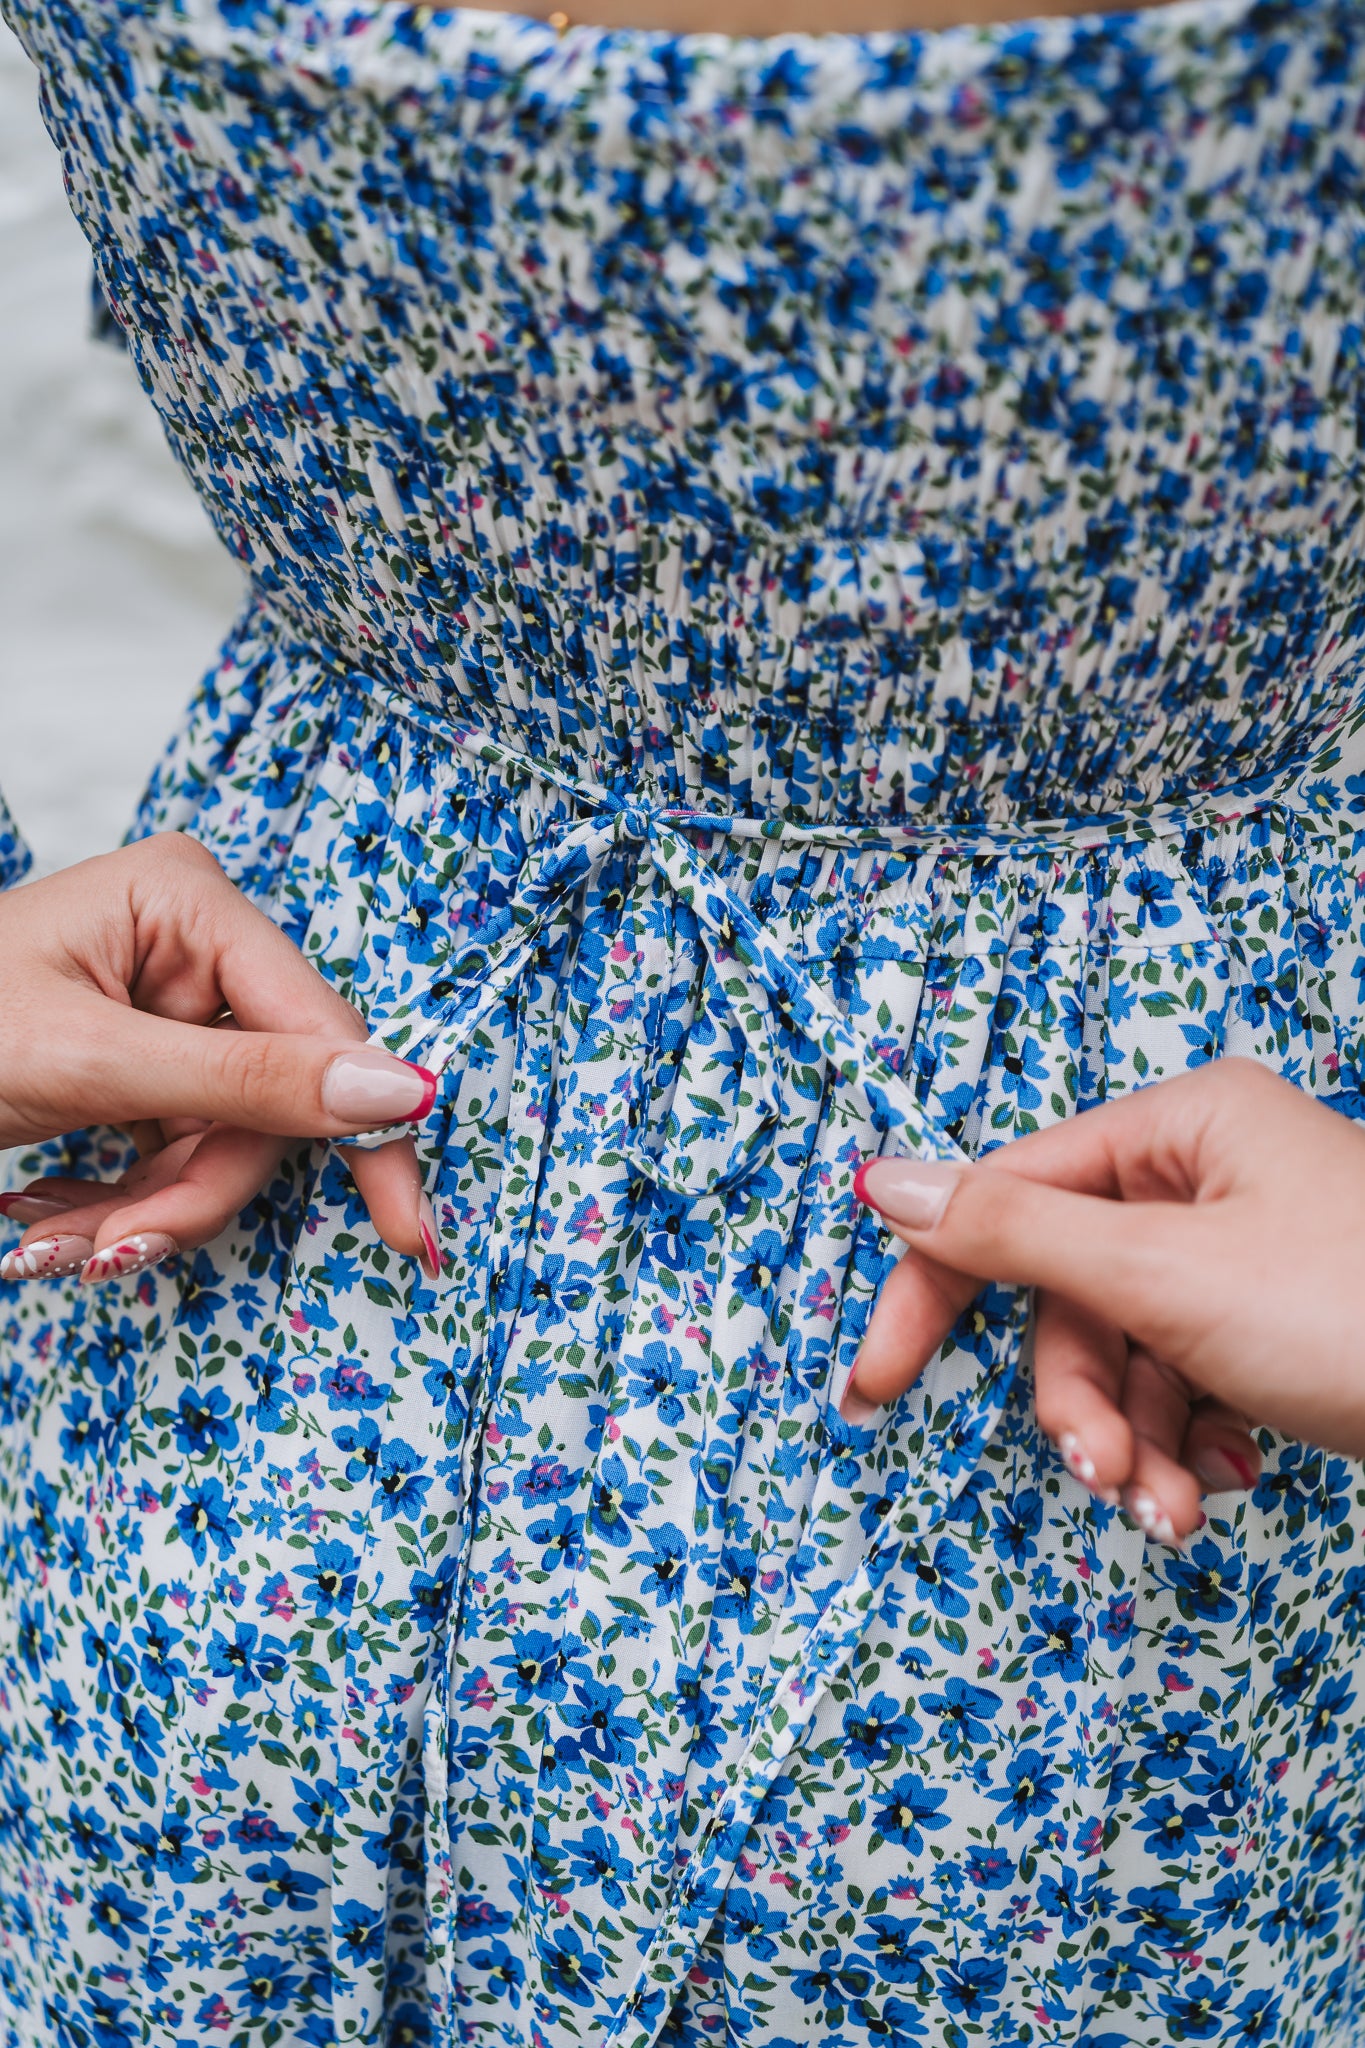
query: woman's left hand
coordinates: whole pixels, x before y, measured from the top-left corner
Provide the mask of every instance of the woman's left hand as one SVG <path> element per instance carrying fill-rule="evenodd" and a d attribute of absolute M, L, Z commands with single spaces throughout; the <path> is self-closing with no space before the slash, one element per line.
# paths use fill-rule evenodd
<path fill-rule="evenodd" d="M 49 1177 L 0 1200 L 0 1209 L 27 1228 L 0 1268 L 10 1280 L 77 1272 L 87 1282 L 114 1278 L 210 1240 L 268 1182 L 289 1144 L 305 1137 L 337 1140 L 425 1115 L 436 1092 L 431 1074 L 368 1045 L 364 1022 L 271 922 L 234 887 L 207 851 L 184 835 L 166 833 L 0 894 L 0 1147 L 24 1145 L 96 1123 L 128 1128 L 143 1154 L 131 1171 L 113 1184 Z M 435 1277 L 440 1268 L 435 1226 L 410 1136 L 348 1155 L 350 1167 L 380 1237 Z"/>

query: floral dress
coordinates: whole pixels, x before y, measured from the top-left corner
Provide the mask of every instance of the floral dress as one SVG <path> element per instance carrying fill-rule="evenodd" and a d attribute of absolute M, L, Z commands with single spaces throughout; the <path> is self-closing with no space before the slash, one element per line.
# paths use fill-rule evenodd
<path fill-rule="evenodd" d="M 1365 8 L 1356 0 L 1196 0 L 1143 14 L 911 36 L 666 37 L 346 0 L 3 0 L 35 61 L 76 210 L 170 441 L 249 578 L 250 601 L 152 783 L 140 827 L 189 830 L 367 1013 L 375 1036 L 441 1073 L 419 1144 L 448 1262 L 438 1283 L 375 1241 L 339 1152 L 300 1146 L 274 1185 L 206 1250 L 102 1290 L 30 1281 L 0 1294 L 0 2000 L 5 2042 L 55 2048 L 500 2043 L 510 2048 L 907 2048 L 1359 2041 L 1365 1816 L 1365 1486 L 1357 1466 L 1270 1439 L 1255 1496 L 1219 1498 L 1187 1550 L 1158 1549 L 1069 1477 L 1035 1427 L 1017 1297 L 979 1300 L 918 1386 L 872 1429 L 842 1423 L 836 1403 L 894 1249 L 851 1185 L 869 1152 L 971 1153 L 1230 1051 L 1359 1115 L 1365 1015 L 1365 113 Z M 117 1165 L 119 1140 L 96 1132 L 24 1164 Z"/>

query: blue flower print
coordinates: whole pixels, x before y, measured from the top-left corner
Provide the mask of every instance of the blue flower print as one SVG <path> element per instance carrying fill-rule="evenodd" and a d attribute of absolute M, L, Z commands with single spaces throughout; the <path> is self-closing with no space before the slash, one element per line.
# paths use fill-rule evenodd
<path fill-rule="evenodd" d="M 633 1401 L 654 1405 L 661 1423 L 674 1427 L 682 1421 L 685 1413 L 683 1397 L 694 1393 L 698 1384 L 698 1373 L 684 1366 L 679 1350 L 659 1340 L 653 1340 L 645 1345 L 638 1361 L 633 1367 L 628 1389 Z"/>
<path fill-rule="evenodd" d="M 1201 1835 L 1211 1833 L 1216 1825 L 1205 1807 L 1193 1802 L 1180 1803 L 1173 1795 L 1165 1794 L 1146 1802 L 1138 1821 L 1139 1830 L 1149 1838 L 1154 1853 L 1173 1860 L 1190 1852 Z"/>
<path fill-rule="evenodd" d="M 1021 1655 L 1031 1659 L 1035 1673 L 1040 1678 L 1055 1676 L 1073 1680 L 1085 1675 L 1084 1616 L 1078 1609 L 1062 1604 L 1034 1606 L 1031 1611 L 1031 1630 L 1021 1645 Z"/>
<path fill-rule="evenodd" d="M 119 1883 L 110 1881 L 97 1888 L 92 1896 L 91 1917 L 96 1927 L 109 1938 L 118 1950 L 127 1952 L 135 1941 L 144 1936 L 146 1925 L 146 1908 Z"/>
<path fill-rule="evenodd" d="M 1187 1777 L 1207 1742 L 1207 1721 L 1201 1713 L 1176 1713 L 1164 1714 L 1160 1727 L 1145 1736 L 1141 1745 L 1143 1765 L 1150 1778 L 1160 1780 L 1181 1779 Z"/>
<path fill-rule="evenodd" d="M 688 1547 L 682 1532 L 671 1523 L 666 1522 L 649 1532 L 649 1549 L 631 1552 L 632 1561 L 642 1566 L 642 1587 L 651 1594 L 656 1604 L 661 1607 L 681 1604 L 686 1590 L 686 1566 Z"/>
<path fill-rule="evenodd" d="M 563 1659 L 560 1642 L 545 1631 L 525 1631 L 514 1634 L 509 1653 L 494 1660 L 496 1665 L 508 1669 L 515 1684 L 514 1698 L 519 1705 L 529 1705 L 541 1699 L 558 1700 L 564 1698 L 567 1687 L 562 1671 Z"/>
<path fill-rule="evenodd" d="M 916 1745 L 922 1737 L 919 1725 L 890 1694 L 878 1693 L 864 1705 L 851 1705 L 844 1710 L 842 1735 L 845 1752 L 857 1766 L 866 1768 L 887 1760 L 894 1760 L 902 1749 Z"/>
<path fill-rule="evenodd" d="M 432 1480 L 423 1472 L 424 1460 L 410 1445 L 400 1439 L 384 1441 L 380 1451 L 376 1471 L 377 1486 L 383 1519 L 392 1521 L 399 1516 L 413 1518 L 421 1514 Z"/>
<path fill-rule="evenodd" d="M 643 1723 L 637 1715 L 622 1711 L 625 1698 L 622 1688 L 585 1677 L 572 1684 L 570 1699 L 559 1709 L 566 1727 L 578 1733 L 563 1739 L 564 1752 L 571 1760 L 585 1754 L 605 1762 L 634 1762 L 643 1733 Z"/>
<path fill-rule="evenodd" d="M 562 1926 L 555 1931 L 543 1958 L 546 1982 L 552 1994 L 580 2007 L 590 2005 L 593 2000 L 593 1987 L 603 1975 L 605 1965 L 602 1959 L 587 1949 L 573 1927 Z"/>
<path fill-rule="evenodd" d="M 946 1756 L 956 1756 L 963 1750 L 992 1739 L 991 1724 L 1001 1709 L 1000 1695 L 955 1677 L 950 1679 L 942 1692 L 930 1691 L 922 1695 L 922 1707 L 926 1716 L 937 1720 Z"/>
<path fill-rule="evenodd" d="M 1134 924 L 1140 933 L 1150 925 L 1158 930 L 1178 923 L 1180 915 L 1173 882 L 1167 876 L 1141 865 L 1126 884 L 1127 891 L 1135 900 Z"/>
<path fill-rule="evenodd" d="M 106 299 L 172 447 L 242 571 L 243 607 L 153 776 L 134 829 L 197 839 L 388 1046 L 436 1075 L 436 1097 L 411 1131 L 442 1270 L 378 1238 L 342 1147 L 290 1142 L 260 1195 L 192 1253 L 94 1289 L 67 1275 L 0 1284 L 1 2018 L 51 2048 L 180 2041 L 584 2044 L 618 2032 L 622 2048 L 985 2048 L 992 2042 L 1292 2044 L 1349 2029 L 1365 1874 L 1354 1794 L 1365 1737 L 1365 1485 L 1360 1464 L 1261 1434 L 1262 1479 L 1172 1553 L 1079 1485 L 1039 1431 L 1019 1295 L 985 1290 L 898 1401 L 854 1427 L 838 1403 L 901 1247 L 855 1190 L 868 1155 L 964 1159 L 1232 1053 L 1358 1120 L 1365 1109 L 1365 457 L 1357 421 L 1365 251 L 1355 220 L 1365 39 L 1344 0 L 1224 1 L 915 35 L 645 36 L 469 10 L 271 0 L 0 0 L 31 58 Z M 122 1137 L 88 1130 L 17 1156 L 11 1179 L 125 1172 Z M 24 855 L 0 811 L 4 879 Z"/>
<path fill-rule="evenodd" d="M 998 2008 L 1007 1973 L 1004 1963 L 996 1958 L 970 1958 L 938 1972 L 937 1979 L 939 1994 L 947 2010 L 968 2020 L 977 2020 Z"/>
<path fill-rule="evenodd" d="M 961 1618 L 969 1612 L 969 1594 L 975 1589 L 976 1581 L 968 1552 L 949 1538 L 943 1536 L 936 1544 L 931 1558 L 923 1560 L 916 1566 L 916 1575 L 922 1589 L 939 1613 L 952 1618 Z"/>
<path fill-rule="evenodd" d="M 936 1952 L 932 1939 L 916 1938 L 922 1925 L 918 1919 L 901 1919 L 888 1914 L 871 1915 L 856 1938 L 858 1948 L 868 1953 L 880 1981 L 900 1985 L 915 1985 L 926 1992 L 930 1987 L 929 1966 Z"/>
<path fill-rule="evenodd" d="M 501 1990 L 512 2010 L 517 2012 L 521 2003 L 521 1993 L 526 1974 L 524 1965 L 502 1940 L 494 1939 L 489 1945 L 469 1951 L 469 1960 L 472 1968 L 487 1975 L 491 1990 Z"/>
<path fill-rule="evenodd" d="M 219 1480 L 208 1478 L 186 1486 L 176 1517 L 177 1525 L 196 1565 L 204 1565 L 212 1545 L 219 1559 L 225 1560 L 231 1556 L 242 1532 Z"/>
<path fill-rule="evenodd" d="M 986 1795 L 1004 1810 L 1002 1816 L 1014 1826 L 1019 1827 L 1054 1810 L 1064 1781 L 1049 1758 L 1038 1748 L 1026 1747 L 1017 1752 L 1005 1766 L 1004 1783 Z"/>
<path fill-rule="evenodd" d="M 76 1755 L 82 1731 L 75 1701 L 64 1681 L 56 1680 L 42 1701 L 45 1711 L 45 1727 L 47 1738 L 69 1757 Z"/>
<path fill-rule="evenodd" d="M 945 1791 L 930 1786 L 912 1773 L 903 1773 L 893 1783 L 884 1802 L 878 1802 L 874 1817 L 874 1826 L 879 1836 L 899 1844 L 912 1855 L 919 1856 L 925 1852 L 924 1830 L 938 1829 L 948 1825 L 948 1816 L 939 1812 L 947 1797 Z"/>
<path fill-rule="evenodd" d="M 626 1546 L 631 1542 L 635 1523 L 649 1505 L 650 1493 L 646 1482 L 631 1480 L 620 1456 L 612 1455 L 603 1460 L 594 1484 L 589 1513 L 589 1526 L 592 1533 L 613 1547 Z"/>
<path fill-rule="evenodd" d="M 327 1619 L 334 1615 L 344 1617 L 351 1613 L 356 1595 L 360 1558 L 351 1547 L 337 1540 L 327 1540 L 316 1545 L 310 1561 L 299 1568 L 299 1578 L 306 1583 L 316 1619 Z"/>
<path fill-rule="evenodd" d="M 565 1842 L 565 1853 L 570 1860 L 571 1873 L 575 1879 L 599 1885 L 608 1903 L 619 1907 L 624 1903 L 625 1893 L 623 1887 L 633 1877 L 633 1865 L 617 1843 L 598 1825 L 587 1830 L 582 1840 Z"/>
<path fill-rule="evenodd" d="M 230 1639 L 217 1629 L 211 1637 L 207 1654 L 208 1667 L 216 1676 L 232 1678 L 235 1697 L 244 1698 L 262 1686 L 273 1686 L 282 1676 L 287 1664 L 286 1646 L 280 1639 L 258 1630 L 254 1623 L 238 1622 Z"/>
<path fill-rule="evenodd" d="M 176 1414 L 174 1441 L 177 1449 L 187 1456 L 204 1456 L 231 1453 L 237 1446 L 238 1431 L 227 1397 L 221 1387 L 211 1387 L 201 1395 L 187 1388 L 182 1391 Z"/>

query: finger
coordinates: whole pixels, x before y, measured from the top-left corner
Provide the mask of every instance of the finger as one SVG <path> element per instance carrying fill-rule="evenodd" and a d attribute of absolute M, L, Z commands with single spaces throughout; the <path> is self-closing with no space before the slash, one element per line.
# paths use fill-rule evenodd
<path fill-rule="evenodd" d="M 349 1042 L 255 1030 L 225 1032 L 175 1021 L 118 1005 L 90 991 L 71 996 L 63 1023 L 63 1082 L 59 1121 L 63 1130 L 96 1121 L 124 1125 L 181 1118 L 223 1123 L 284 1137 L 334 1137 L 424 1118 L 434 1099 L 437 1081 L 427 1070 L 358 1040 L 362 1028 L 353 1017 Z M 35 1130 L 42 1118 L 33 1110 Z"/>
<path fill-rule="evenodd" d="M 285 1140 L 218 1124 L 199 1137 L 180 1142 L 186 1149 L 172 1178 L 159 1185 L 137 1188 L 103 1214 L 95 1230 L 95 1268 L 87 1276 L 94 1280 L 118 1279 L 149 1264 L 210 1242 L 227 1229 L 275 1173 L 287 1147 Z M 167 1149 L 178 1155 L 182 1146 Z"/>
<path fill-rule="evenodd" d="M 429 1281 L 438 1281 L 444 1265 L 437 1219 L 424 1189 L 415 1147 L 410 1139 L 402 1138 L 382 1147 L 366 1151 L 343 1148 L 343 1156 L 380 1237 L 394 1249 L 419 1261 Z"/>
<path fill-rule="evenodd" d="M 1140 1346 L 1131 1346 L 1124 1388 L 1123 1408 L 1135 1434 L 1134 1476 L 1122 1491 L 1125 1510 L 1151 1540 L 1168 1545 L 1178 1544 L 1198 1526 L 1202 1517 L 1199 1482 L 1181 1461 L 1191 1404 L 1190 1395 L 1181 1378 Z"/>
<path fill-rule="evenodd" d="M 149 1189 L 133 1189 L 133 1199 L 123 1198 L 63 1220 L 63 1229 L 92 1229 L 96 1253 L 116 1252 L 127 1244 L 134 1259 L 140 1250 L 137 1240 L 169 1241 L 159 1257 L 207 1243 L 225 1229 L 273 1173 L 285 1148 L 278 1140 L 217 1125 L 177 1161 L 174 1172 Z M 418 1262 L 430 1280 L 438 1279 L 441 1268 L 434 1213 L 424 1194 L 412 1141 L 404 1139 L 373 1151 L 352 1151 L 344 1155 L 378 1232 L 393 1249 Z M 118 1278 L 121 1268 L 101 1277 Z"/>
<path fill-rule="evenodd" d="M 839 1406 L 844 1419 L 855 1426 L 866 1426 L 882 1406 L 889 1403 L 914 1384 L 982 1283 L 908 1250 L 884 1281 Z"/>
<path fill-rule="evenodd" d="M 1212 1244 L 1221 1234 L 1224 1205 L 1110 1200 L 1076 1193 L 1016 1174 L 1004 1161 L 1021 1142 L 972 1167 L 899 1158 L 870 1161 L 859 1173 L 859 1192 L 916 1251 L 956 1270 L 1005 1283 L 1053 1288 L 1097 1316 L 1166 1351 L 1167 1330 L 1201 1331 L 1210 1310 L 1202 1292 L 1186 1299 L 1192 1274 L 1210 1269 L 1191 1254 L 1200 1236 Z"/>
<path fill-rule="evenodd" d="M 95 1255 L 96 1240 L 116 1215 L 129 1213 L 152 1190 L 174 1181 L 196 1144 L 190 1139 L 134 1163 L 128 1174 L 116 1182 L 104 1183 L 57 1177 L 30 1186 L 60 1188 L 65 1198 L 60 1212 L 35 1220 L 23 1233 L 18 1245 L 0 1260 L 0 1279 L 47 1279 L 81 1274 Z"/>
<path fill-rule="evenodd" d="M 8 1222 L 21 1226 L 27 1236 L 35 1227 L 44 1228 L 55 1218 L 73 1209 L 101 1199 L 115 1183 L 54 1175 L 30 1181 L 23 1189 L 0 1195 L 0 1213 Z"/>
<path fill-rule="evenodd" d="M 42 1188 L 59 1186 L 68 1204 L 55 1215 L 36 1221 L 23 1235 L 20 1248 L 35 1255 L 28 1265 L 15 1263 L 3 1278 L 47 1277 L 79 1270 L 93 1255 L 125 1254 L 108 1260 L 96 1278 L 114 1279 L 213 1240 L 230 1224 L 272 1176 L 286 1147 L 281 1140 L 216 1125 L 204 1136 L 193 1135 L 134 1165 L 123 1181 L 107 1184 L 68 1180 L 36 1183 Z M 345 1156 L 378 1232 L 393 1249 L 419 1262 L 429 1281 L 438 1279 L 443 1266 L 434 1211 L 423 1190 L 413 1142 L 403 1139 L 373 1151 L 351 1151 Z"/>
<path fill-rule="evenodd" d="M 1034 1354 L 1035 1399 L 1039 1425 L 1055 1444 L 1071 1472 L 1111 1505 L 1118 1504 L 1120 1489 L 1134 1477 L 1134 1433 L 1121 1405 L 1128 1360 L 1128 1342 L 1117 1326 L 1082 1309 L 1052 1291 L 1041 1291 L 1036 1300 Z"/>
<path fill-rule="evenodd" d="M 1206 1494 L 1251 1492 L 1259 1481 L 1262 1460 L 1260 1449 L 1251 1433 L 1245 1416 L 1232 1406 L 1214 1399 L 1203 1399 L 1193 1405 L 1182 1448 L 1182 1462 L 1198 1476 Z"/>

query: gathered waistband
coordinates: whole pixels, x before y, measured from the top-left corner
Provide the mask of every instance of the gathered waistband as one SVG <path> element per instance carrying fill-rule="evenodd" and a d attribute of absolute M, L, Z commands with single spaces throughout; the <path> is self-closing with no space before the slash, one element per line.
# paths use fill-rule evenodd
<path fill-rule="evenodd" d="M 1179 838 L 1275 805 L 1299 778 L 1280 778 L 1209 796 L 1193 807 L 1156 806 L 1149 812 L 960 837 L 942 828 L 902 824 L 825 824 L 756 817 L 665 800 L 650 792 L 573 778 L 476 727 L 441 718 L 390 685 L 375 686 L 387 709 L 414 720 L 451 751 L 506 776 L 559 791 L 584 815 L 565 825 L 523 872 L 510 901 L 475 942 L 454 934 L 423 980 L 369 1020 L 374 1043 L 439 1075 L 530 965 L 550 935 L 570 925 L 580 895 L 609 858 L 633 846 L 690 913 L 746 1050 L 745 1114 L 737 1118 L 729 1154 L 704 1187 L 673 1179 L 655 1158 L 640 1160 L 649 1177 L 688 1198 L 734 1187 L 766 1156 L 788 1111 L 787 1071 L 792 1061 L 779 1042 L 778 1027 L 824 1053 L 835 1081 L 859 1090 L 882 1142 L 893 1133 L 921 1158 L 960 1162 L 965 1156 L 942 1116 L 919 1096 L 879 1046 L 840 1009 L 807 965 L 770 940 L 752 909 L 688 837 L 696 832 L 865 850 L 951 849 L 956 852 L 1077 851 Z M 392 1133 L 379 1130 L 350 1142 L 381 1145 Z"/>
<path fill-rule="evenodd" d="M 1289 799 L 1309 771 L 1303 763 L 1184 798 L 1164 799 L 1093 814 L 1081 813 L 1058 819 L 1025 819 L 1002 826 L 957 825 L 949 821 L 876 818 L 846 821 L 809 821 L 778 814 L 757 814 L 684 801 L 623 775 L 608 782 L 569 773 L 484 729 L 436 710 L 395 683 L 365 677 L 362 687 L 388 714 L 410 720 L 438 746 L 511 777 L 557 790 L 581 809 L 604 816 L 627 812 L 670 821 L 678 829 L 713 831 L 736 839 L 777 838 L 792 844 L 891 852 L 933 847 L 959 854 L 1068 850 L 1079 852 L 1177 839 L 1225 824 Z"/>

